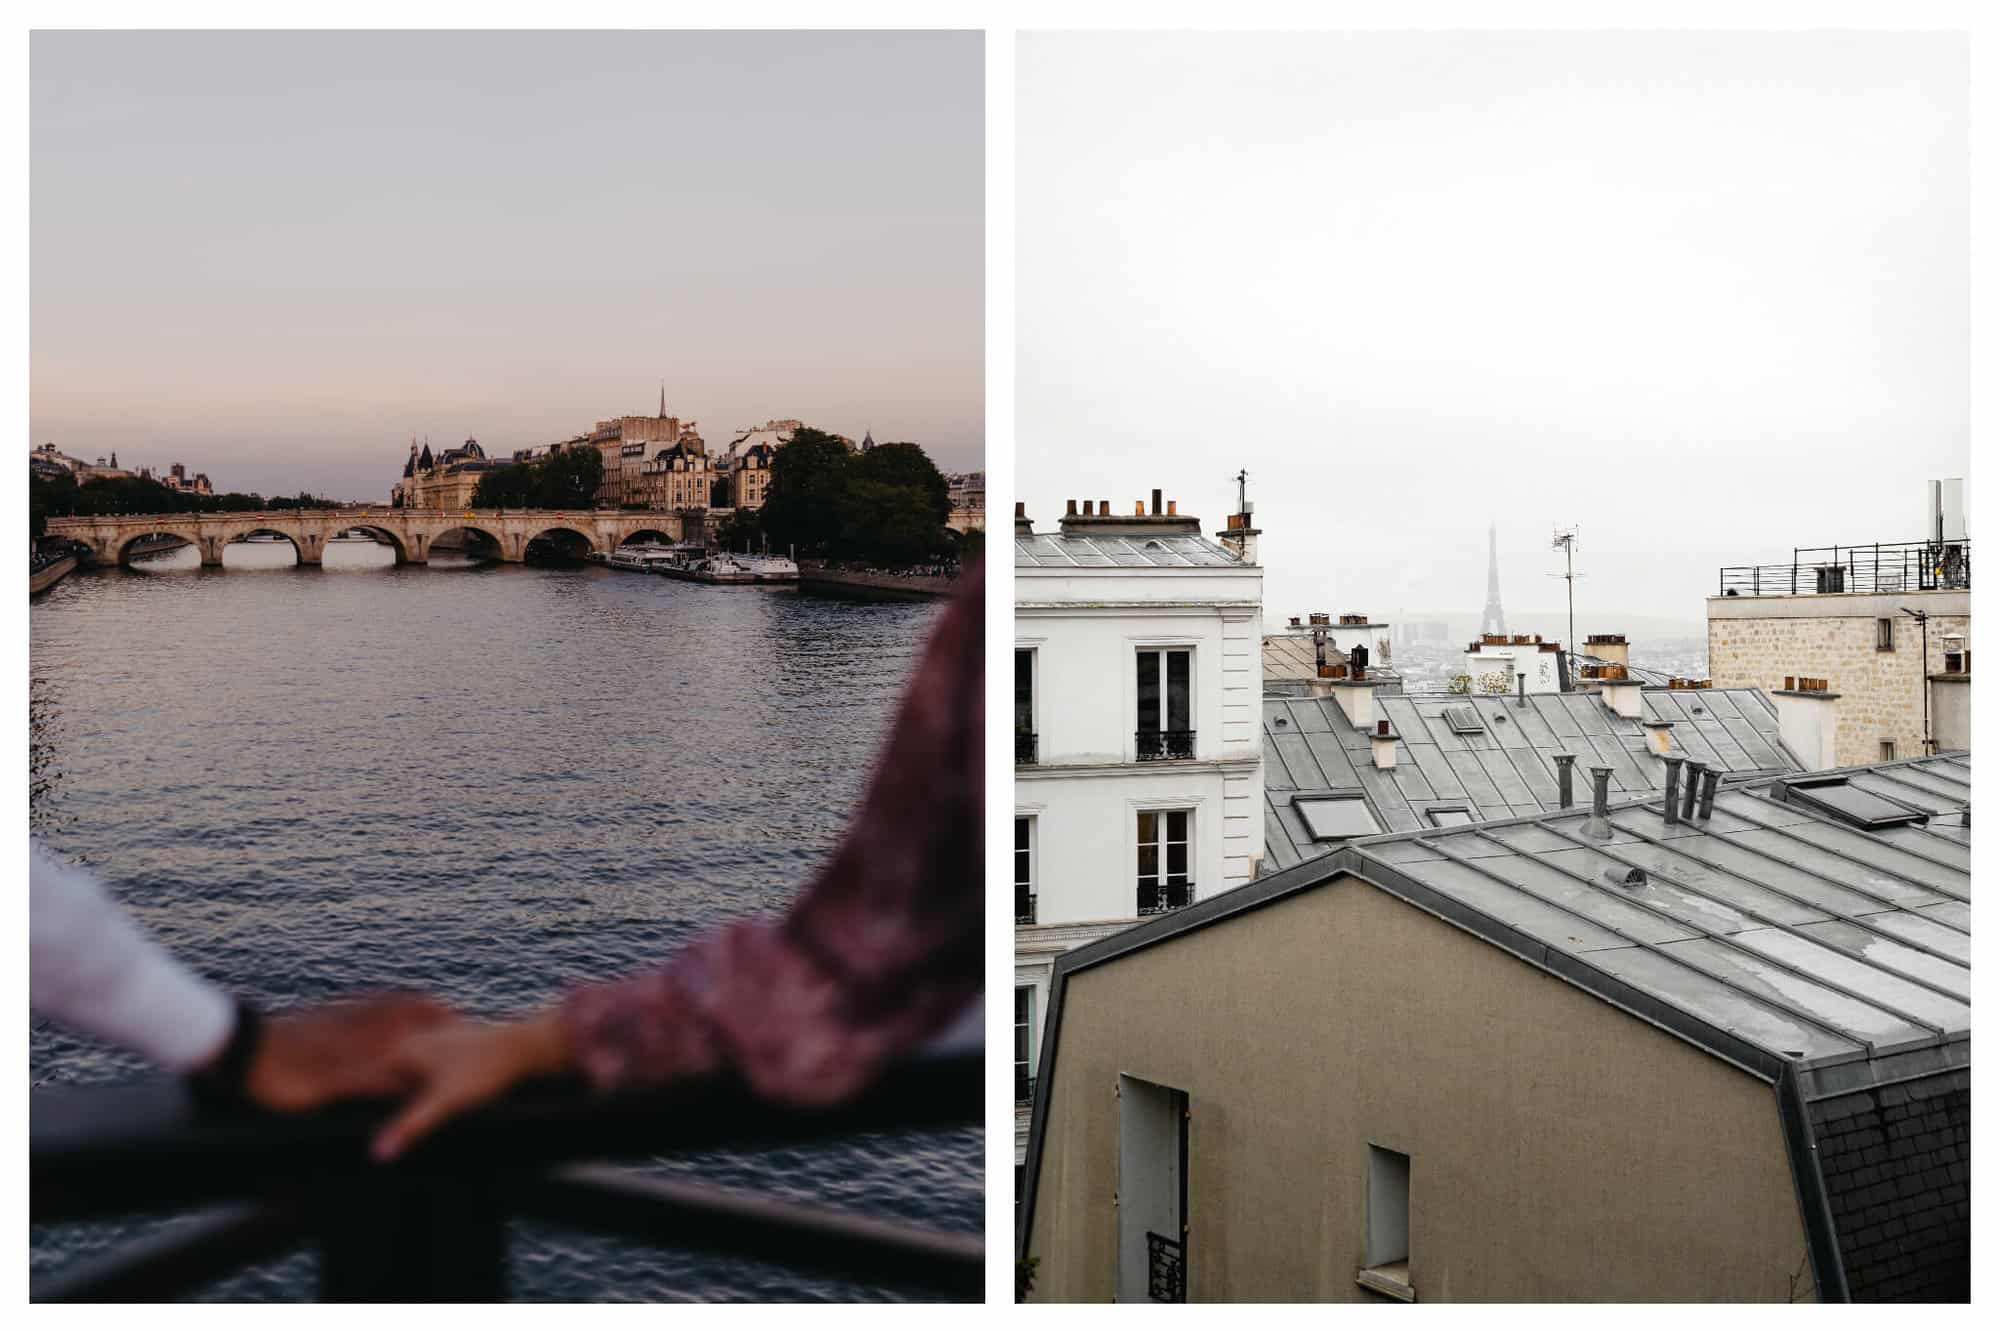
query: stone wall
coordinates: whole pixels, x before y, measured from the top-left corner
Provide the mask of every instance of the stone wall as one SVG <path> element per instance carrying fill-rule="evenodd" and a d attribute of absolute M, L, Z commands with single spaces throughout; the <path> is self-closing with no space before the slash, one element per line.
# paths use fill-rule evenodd
<path fill-rule="evenodd" d="M 1824 677 L 1839 698 L 1836 740 L 1837 762 L 1842 765 L 1878 762 L 1882 740 L 1893 740 L 1896 759 L 1923 754 L 1924 679 L 1943 669 L 1943 639 L 1948 633 L 1970 634 L 1969 594 L 1961 592 L 1709 598 L 1708 670 L 1717 688 L 1758 686 L 1769 691 L 1783 689 L 1786 675 Z M 1890 617 L 1894 628 L 1894 652 L 1876 649 L 1877 618 Z M 1920 664 L 1923 633 L 1904 607 L 1928 612 L 1929 666 Z"/>

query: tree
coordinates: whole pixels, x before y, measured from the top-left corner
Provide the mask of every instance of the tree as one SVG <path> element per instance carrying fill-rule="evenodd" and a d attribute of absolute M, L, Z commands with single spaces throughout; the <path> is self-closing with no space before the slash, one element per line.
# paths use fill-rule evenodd
<path fill-rule="evenodd" d="M 736 509 L 722 525 L 717 537 L 724 550 L 756 550 L 763 544 L 765 534 L 760 519 L 760 511 L 748 509 Z"/>
<path fill-rule="evenodd" d="M 709 506 L 716 509 L 729 508 L 731 503 L 730 484 L 727 477 L 718 477 L 711 486 L 709 500 Z"/>
<path fill-rule="evenodd" d="M 838 545 L 844 518 L 844 505 L 850 454 L 839 438 L 813 428 L 801 427 L 773 453 L 770 481 L 762 511 L 762 526 L 775 547 L 795 546 L 801 554 L 832 554 Z"/>
<path fill-rule="evenodd" d="M 474 507 L 570 509 L 594 507 L 603 469 L 601 457 L 595 449 L 561 450 L 541 459 L 489 469 L 481 477 L 471 500 Z"/>
<path fill-rule="evenodd" d="M 892 442 L 879 445 L 871 451 L 854 458 L 853 474 L 858 478 L 917 490 L 937 526 L 943 526 L 950 514 L 949 484 L 920 446 L 907 442 Z"/>

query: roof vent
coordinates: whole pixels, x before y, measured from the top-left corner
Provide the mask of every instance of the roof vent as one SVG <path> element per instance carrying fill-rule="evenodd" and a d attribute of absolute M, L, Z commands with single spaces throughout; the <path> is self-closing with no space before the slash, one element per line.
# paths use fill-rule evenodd
<path fill-rule="evenodd" d="M 1625 889 L 1634 889 L 1645 886 L 1647 882 L 1646 871 L 1637 867 L 1612 867 L 1603 871 L 1603 878 L 1614 887 Z"/>
<path fill-rule="evenodd" d="M 1483 730 L 1475 710 L 1470 705 L 1449 706 L 1443 710 L 1443 716 L 1452 731 L 1461 734 L 1481 734 Z"/>

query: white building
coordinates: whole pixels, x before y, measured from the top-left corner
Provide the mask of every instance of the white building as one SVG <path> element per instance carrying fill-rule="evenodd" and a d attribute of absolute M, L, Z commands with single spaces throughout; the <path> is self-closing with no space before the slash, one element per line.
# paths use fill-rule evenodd
<path fill-rule="evenodd" d="M 1018 1165 L 1025 1146 L 1025 1122 L 1054 957 L 1150 916 L 1207 898 L 1252 879 L 1263 855 L 1261 727 L 1261 572 L 1248 514 L 1233 515 L 1220 543 L 1203 536 L 1198 519 L 1179 515 L 1154 492 L 1151 511 L 1113 517 L 1107 505 L 1071 502 L 1057 534 L 1035 534 L 1027 518 L 1016 516 L 1015 1040 Z"/>

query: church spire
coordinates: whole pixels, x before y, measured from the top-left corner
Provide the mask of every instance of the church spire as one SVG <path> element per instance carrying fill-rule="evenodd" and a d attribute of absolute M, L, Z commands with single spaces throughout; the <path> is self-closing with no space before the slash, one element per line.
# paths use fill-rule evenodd
<path fill-rule="evenodd" d="M 660 386 L 659 414 L 660 419 L 664 419 L 667 415 L 665 406 L 664 389 L 664 382 L 662 380 Z"/>

